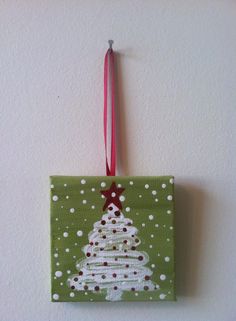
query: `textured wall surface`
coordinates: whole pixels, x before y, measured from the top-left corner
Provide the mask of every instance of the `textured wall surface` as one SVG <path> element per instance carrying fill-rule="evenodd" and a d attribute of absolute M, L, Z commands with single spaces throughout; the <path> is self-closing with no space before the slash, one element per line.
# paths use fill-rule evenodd
<path fill-rule="evenodd" d="M 39 1 L 0 1 L 0 30 L 1 160 L 1 223 L 0 232 L 1 264 L 0 319 L 6 321 L 82 320 L 87 321 L 149 320 L 182 321 L 235 321 L 236 313 L 235 299 L 236 293 L 235 223 L 236 191 L 235 175 L 236 93 L 235 87 L 236 79 L 236 5 L 234 1 L 201 0 L 197 1 L 153 1 L 107 1 L 103 0 L 73 1 L 49 0 Z M 102 123 L 103 93 L 103 59 L 109 37 L 115 39 L 115 48 L 119 53 L 117 58 L 119 118 L 119 157 L 120 175 L 152 175 L 171 174 L 176 177 L 177 273 L 177 289 L 178 301 L 174 303 L 92 303 L 74 304 L 50 302 L 49 213 L 49 175 L 61 174 L 74 175 L 105 175 Z"/>

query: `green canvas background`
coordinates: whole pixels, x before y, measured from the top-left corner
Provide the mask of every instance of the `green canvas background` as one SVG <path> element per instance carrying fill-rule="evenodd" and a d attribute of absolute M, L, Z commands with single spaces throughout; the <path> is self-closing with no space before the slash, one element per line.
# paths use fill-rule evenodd
<path fill-rule="evenodd" d="M 123 207 L 122 211 L 125 216 L 133 220 L 133 224 L 138 230 L 137 236 L 141 239 L 141 243 L 136 250 L 147 252 L 149 256 L 149 261 L 147 265 L 153 272 L 151 280 L 161 288 L 153 291 L 123 292 L 122 301 L 144 301 L 175 300 L 175 286 L 174 227 L 174 185 L 172 176 L 148 177 L 116 177 L 100 176 L 96 177 L 76 176 L 50 176 L 51 188 L 51 289 L 52 301 L 56 302 L 65 301 L 105 301 L 105 292 L 95 293 L 88 291 L 72 291 L 67 285 L 67 279 L 72 274 L 76 274 L 76 261 L 86 256 L 81 250 L 88 242 L 88 234 L 93 228 L 93 224 L 101 219 L 104 212 L 102 208 L 105 201 L 101 196 L 100 190 L 108 189 L 113 181 L 125 188 L 123 194 L 126 198 L 122 203 Z M 82 231 L 82 235 L 77 236 L 77 231 Z M 173 200 L 168 200 L 168 196 L 172 196 Z M 125 211 L 128 206 L 129 212 Z"/>

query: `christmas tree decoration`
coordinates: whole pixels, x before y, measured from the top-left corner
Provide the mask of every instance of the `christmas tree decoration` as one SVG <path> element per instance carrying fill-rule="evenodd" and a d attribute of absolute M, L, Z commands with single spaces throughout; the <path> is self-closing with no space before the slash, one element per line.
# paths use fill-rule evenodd
<path fill-rule="evenodd" d="M 174 223 L 174 176 L 116 176 L 116 137 L 114 57 L 112 46 L 112 40 L 105 56 L 104 69 L 104 133 L 106 172 L 106 176 L 50 176 L 51 192 L 50 198 L 51 222 L 51 297 L 53 302 L 61 302 L 104 301 L 108 302 L 125 301 L 172 301 L 176 300 L 175 291 L 175 265 L 174 238 L 175 234 Z"/>
<path fill-rule="evenodd" d="M 147 253 L 135 250 L 140 243 L 140 239 L 137 236 L 138 230 L 133 225 L 133 221 L 125 217 L 121 211 L 122 207 L 119 197 L 125 188 L 117 188 L 114 181 L 109 190 L 100 192 L 107 198 L 103 209 L 109 209 L 103 216 L 101 220 L 95 223 L 93 231 L 89 233 L 89 244 L 82 249 L 87 258 L 77 263 L 78 274 L 72 276 L 69 280 L 69 286 L 73 289 L 81 291 L 88 290 L 95 292 L 100 290 L 107 289 L 107 294 L 106 299 L 113 301 L 120 300 L 122 296 L 122 291 L 133 291 L 154 290 L 156 286 L 149 280 L 153 272 L 148 268 L 144 266 L 150 261 Z"/>

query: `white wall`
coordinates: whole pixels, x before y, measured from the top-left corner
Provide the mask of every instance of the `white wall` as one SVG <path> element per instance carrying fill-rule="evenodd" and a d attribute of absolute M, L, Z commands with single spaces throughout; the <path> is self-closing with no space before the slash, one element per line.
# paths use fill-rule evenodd
<path fill-rule="evenodd" d="M 87 321 L 143 320 L 188 321 L 230 321 L 236 318 L 236 264 L 235 251 L 236 237 L 235 228 L 236 186 L 235 182 L 236 84 L 236 5 L 234 1 L 207 0 L 189 1 L 152 0 L 142 1 L 75 0 L 15 1 L 0 1 L 0 49 L 1 161 L 1 255 L 1 289 L 0 294 L 1 320 L 8 321 L 80 320 Z M 91 175 L 105 175 L 102 123 L 103 93 L 103 59 L 109 37 L 114 39 L 118 57 L 119 116 L 120 130 L 119 140 L 122 168 L 121 175 L 149 175 L 172 174 L 176 177 L 177 218 L 177 289 L 178 301 L 174 303 L 142 303 L 88 304 L 50 303 L 49 210 L 48 176 L 52 174 Z"/>

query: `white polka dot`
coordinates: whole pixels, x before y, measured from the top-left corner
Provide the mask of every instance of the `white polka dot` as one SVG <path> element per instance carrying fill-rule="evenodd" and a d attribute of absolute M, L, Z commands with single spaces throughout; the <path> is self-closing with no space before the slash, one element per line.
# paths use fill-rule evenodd
<path fill-rule="evenodd" d="M 174 182 L 174 178 L 172 178 L 169 180 L 170 184 L 173 184 Z"/>
<path fill-rule="evenodd" d="M 51 183 L 51 189 L 55 188 L 54 187 L 53 183 L 52 185 Z"/>
<path fill-rule="evenodd" d="M 120 188 L 123 186 L 120 184 L 116 185 Z"/>
<path fill-rule="evenodd" d="M 94 192 L 95 190 L 95 188 L 91 188 L 91 191 Z"/>
<path fill-rule="evenodd" d="M 149 184 L 145 184 L 145 189 L 148 189 L 149 188 Z"/>
<path fill-rule="evenodd" d="M 116 194 L 115 192 L 112 192 L 111 195 L 113 198 L 117 195 Z"/>
<path fill-rule="evenodd" d="M 153 248 L 153 245 L 149 245 L 149 248 Z"/>
<path fill-rule="evenodd" d="M 57 294 L 53 294 L 53 298 L 54 300 L 58 300 L 59 299 L 59 295 Z"/>
<path fill-rule="evenodd" d="M 67 194 L 66 199 L 69 199 L 69 196 Z"/>
<path fill-rule="evenodd" d="M 83 293 L 86 295 L 88 295 L 88 292 Z"/>
<path fill-rule="evenodd" d="M 52 201 L 58 201 L 58 199 L 59 199 L 57 195 L 53 195 L 52 199 L 54 200 Z"/>
<path fill-rule="evenodd" d="M 166 242 L 170 242 L 170 238 L 165 239 L 168 241 Z"/>
<path fill-rule="evenodd" d="M 63 235 L 64 237 L 68 237 L 69 233 L 68 235 L 68 232 L 64 232 Z"/>
<path fill-rule="evenodd" d="M 74 207 L 73 209 L 72 207 L 70 210 L 70 213 L 74 213 L 75 211 Z"/>
<path fill-rule="evenodd" d="M 164 182 L 162 185 L 163 190 L 164 189 L 166 188 L 166 184 Z"/>
<path fill-rule="evenodd" d="M 79 230 L 77 232 L 77 236 L 80 237 L 83 235 L 83 231 Z"/>
<path fill-rule="evenodd" d="M 55 253 L 54 256 L 56 259 L 58 257 L 58 253 Z"/>
<path fill-rule="evenodd" d="M 60 285 L 63 286 L 63 282 L 60 282 Z"/>
<path fill-rule="evenodd" d="M 150 215 L 148 216 L 149 220 L 153 220 L 154 218 L 154 216 L 152 215 Z"/>
<path fill-rule="evenodd" d="M 61 264 L 58 262 L 55 264 L 58 266 Z"/>
<path fill-rule="evenodd" d="M 172 230 L 173 230 L 173 226 L 170 226 L 169 229 Z"/>
<path fill-rule="evenodd" d="M 105 181 L 104 183 L 103 181 L 101 184 L 101 187 L 105 187 L 106 185 Z"/>
<path fill-rule="evenodd" d="M 91 208 L 94 209 L 95 209 L 95 205 L 92 205 Z"/>
<path fill-rule="evenodd" d="M 72 291 L 70 294 L 70 297 L 74 297 L 75 295 L 74 291 L 73 293 Z"/>
<path fill-rule="evenodd" d="M 67 274 L 70 274 L 72 272 L 69 270 L 67 270 Z"/>
<path fill-rule="evenodd" d="M 140 193 L 139 198 L 142 198 L 142 195 Z"/>
<path fill-rule="evenodd" d="M 119 198 L 121 202 L 125 201 L 125 196 L 121 195 Z"/>
<path fill-rule="evenodd" d="M 60 277 L 64 274 L 60 271 L 56 271 L 55 274 L 56 277 Z"/>
<path fill-rule="evenodd" d="M 170 261 L 170 257 L 167 256 L 164 258 L 165 262 L 169 262 Z"/>
<path fill-rule="evenodd" d="M 102 193 L 101 198 L 103 198 L 104 200 L 105 197 Z"/>
<path fill-rule="evenodd" d="M 81 182 L 81 184 L 84 184 L 82 185 L 86 184 L 86 180 L 84 179 L 82 179 Z"/>
<path fill-rule="evenodd" d="M 135 296 L 138 296 L 138 293 L 136 291 Z"/>
<path fill-rule="evenodd" d="M 66 248 L 65 251 L 65 252 L 69 253 L 67 252 L 70 252 L 70 249 L 68 248 Z"/>
<path fill-rule="evenodd" d="M 129 184 L 132 185 L 134 184 L 133 181 L 130 181 Z"/>
<path fill-rule="evenodd" d="M 64 187 L 67 187 L 67 184 L 65 182 Z"/>
<path fill-rule="evenodd" d="M 163 300 L 165 299 L 166 295 L 162 293 L 159 295 L 159 297 L 162 301 Z"/>
<path fill-rule="evenodd" d="M 154 268 L 155 268 L 155 264 L 151 264 L 151 267 Z"/>
<path fill-rule="evenodd" d="M 142 223 L 142 227 L 145 227 L 145 223 Z"/>
<path fill-rule="evenodd" d="M 155 198 L 155 202 L 158 202 L 159 201 L 158 198 Z"/>
<path fill-rule="evenodd" d="M 82 203 L 85 204 L 87 203 L 87 200 L 83 200 Z"/>
<path fill-rule="evenodd" d="M 80 194 L 84 194 L 84 190 L 82 190 L 81 189 Z"/>
<path fill-rule="evenodd" d="M 154 236 L 155 235 L 151 234 L 151 238 L 154 238 Z"/>
<path fill-rule="evenodd" d="M 152 195 L 156 195 L 157 193 L 156 189 L 155 191 L 154 189 L 152 192 Z"/>
<path fill-rule="evenodd" d="M 165 274 L 161 274 L 160 276 L 160 280 L 164 281 L 165 279 L 166 281 L 166 275 Z"/>
<path fill-rule="evenodd" d="M 153 299 L 150 295 L 149 299 L 152 300 Z"/>
<path fill-rule="evenodd" d="M 167 210 L 167 214 L 171 214 L 173 212 L 171 210 Z"/>
<path fill-rule="evenodd" d="M 160 253 L 158 253 L 157 256 L 160 256 Z"/>
<path fill-rule="evenodd" d="M 130 212 L 130 207 L 126 207 L 125 211 L 126 209 L 126 212 Z"/>
<path fill-rule="evenodd" d="M 168 195 L 167 198 L 167 200 L 172 201 L 173 197 L 172 195 Z"/>

